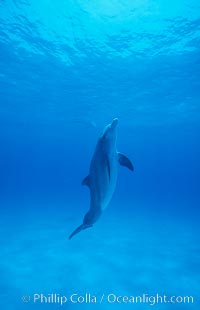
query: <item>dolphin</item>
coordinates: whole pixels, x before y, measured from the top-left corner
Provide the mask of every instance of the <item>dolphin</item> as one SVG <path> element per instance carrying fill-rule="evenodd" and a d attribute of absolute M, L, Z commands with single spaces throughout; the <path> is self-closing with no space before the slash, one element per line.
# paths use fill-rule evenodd
<path fill-rule="evenodd" d="M 80 226 L 73 231 L 69 237 L 70 239 L 75 235 L 81 231 L 88 228 L 92 227 L 94 223 L 98 220 L 101 215 L 103 210 L 105 210 L 109 203 L 113 195 L 116 186 L 118 171 L 118 163 L 121 165 L 126 167 L 133 171 L 134 168 L 130 160 L 124 155 L 118 152 L 116 148 L 117 136 L 117 131 L 118 119 L 114 118 L 111 124 L 107 125 L 104 130 L 97 143 L 96 148 L 94 153 L 90 164 L 89 175 L 84 178 L 81 185 L 85 185 L 89 187 L 91 199 L 90 206 L 89 210 L 84 217 L 83 222 Z"/>

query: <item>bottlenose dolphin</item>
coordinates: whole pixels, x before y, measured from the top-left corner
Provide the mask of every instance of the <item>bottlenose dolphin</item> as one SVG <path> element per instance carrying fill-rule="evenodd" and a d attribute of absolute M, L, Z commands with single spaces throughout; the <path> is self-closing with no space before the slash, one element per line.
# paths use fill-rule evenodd
<path fill-rule="evenodd" d="M 92 227 L 94 223 L 98 220 L 101 215 L 103 210 L 107 207 L 113 195 L 116 186 L 118 170 L 118 163 L 121 165 L 126 167 L 133 171 L 134 168 L 130 160 L 124 155 L 116 151 L 117 133 L 117 128 L 118 120 L 116 117 L 112 122 L 112 123 L 106 126 L 104 130 L 97 143 L 95 151 L 90 164 L 89 175 L 83 179 L 82 184 L 88 186 L 90 190 L 91 201 L 89 210 L 84 217 L 83 222 L 79 227 L 75 229 L 69 237 L 70 240 L 74 235 L 87 228 Z"/>

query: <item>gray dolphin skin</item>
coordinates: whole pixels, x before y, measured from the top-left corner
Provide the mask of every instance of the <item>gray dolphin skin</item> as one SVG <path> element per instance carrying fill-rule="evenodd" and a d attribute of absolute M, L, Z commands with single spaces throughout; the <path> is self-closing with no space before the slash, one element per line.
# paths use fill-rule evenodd
<path fill-rule="evenodd" d="M 118 163 L 121 165 L 126 167 L 133 171 L 134 168 L 130 160 L 124 155 L 116 151 L 117 134 L 117 130 L 118 120 L 116 117 L 112 122 L 112 123 L 106 126 L 104 130 L 97 143 L 95 151 L 92 158 L 89 171 L 89 175 L 82 181 L 82 185 L 88 186 L 90 190 L 91 201 L 89 210 L 84 217 L 83 222 L 79 227 L 75 229 L 69 237 L 70 240 L 74 235 L 85 229 L 92 227 L 94 223 L 98 220 L 101 215 L 103 210 L 105 210 L 109 203 L 113 195 L 116 186 L 118 170 Z"/>

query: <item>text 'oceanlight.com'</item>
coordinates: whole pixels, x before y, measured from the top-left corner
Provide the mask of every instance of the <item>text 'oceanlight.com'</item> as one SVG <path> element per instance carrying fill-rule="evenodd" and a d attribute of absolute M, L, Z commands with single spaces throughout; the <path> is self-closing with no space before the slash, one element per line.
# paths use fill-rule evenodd
<path fill-rule="evenodd" d="M 76 304 L 99 304 L 103 303 L 114 304 L 148 304 L 151 306 L 158 304 L 194 304 L 194 296 L 179 296 L 173 295 L 173 296 L 154 294 L 156 295 L 143 294 L 138 296 L 134 295 L 120 295 L 113 293 L 106 294 L 102 293 L 101 295 L 94 295 L 90 293 L 81 294 L 75 293 L 63 295 L 59 294 L 47 294 L 38 293 L 31 295 L 26 295 L 22 296 L 22 300 L 25 304 L 31 302 L 35 304 L 57 304 L 61 306 L 67 303 Z"/>

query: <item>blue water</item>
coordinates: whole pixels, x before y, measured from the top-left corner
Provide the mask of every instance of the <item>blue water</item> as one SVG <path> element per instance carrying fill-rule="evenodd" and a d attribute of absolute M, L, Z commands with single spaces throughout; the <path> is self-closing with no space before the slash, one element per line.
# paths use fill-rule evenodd
<path fill-rule="evenodd" d="M 40 309 L 152 309 L 166 310 L 177 309 L 198 310 L 200 306 L 200 230 L 199 226 L 200 184 L 200 26 L 200 3 L 196 0 L 153 1 L 147 0 L 101 0 L 56 0 L 0 0 L 0 207 L 0 310 Z M 110 204 L 94 227 L 84 231 L 69 241 L 68 236 L 80 224 L 89 206 L 89 190 L 81 185 L 81 181 L 88 173 L 90 161 L 98 138 L 104 128 L 115 116 L 119 119 L 117 149 L 130 158 L 135 168 L 134 174 L 120 165 L 116 190 Z M 114 294 L 122 296 L 157 295 L 193 296 L 194 303 L 159 303 L 154 306 L 149 303 L 110 303 L 105 298 L 100 305 L 101 294 Z M 73 303 L 69 301 L 64 304 L 34 302 L 34 294 L 57 294 L 68 297 L 74 294 L 83 295 L 87 293 L 97 296 L 97 303 Z M 30 296 L 30 301 L 24 303 L 23 296 Z"/>

